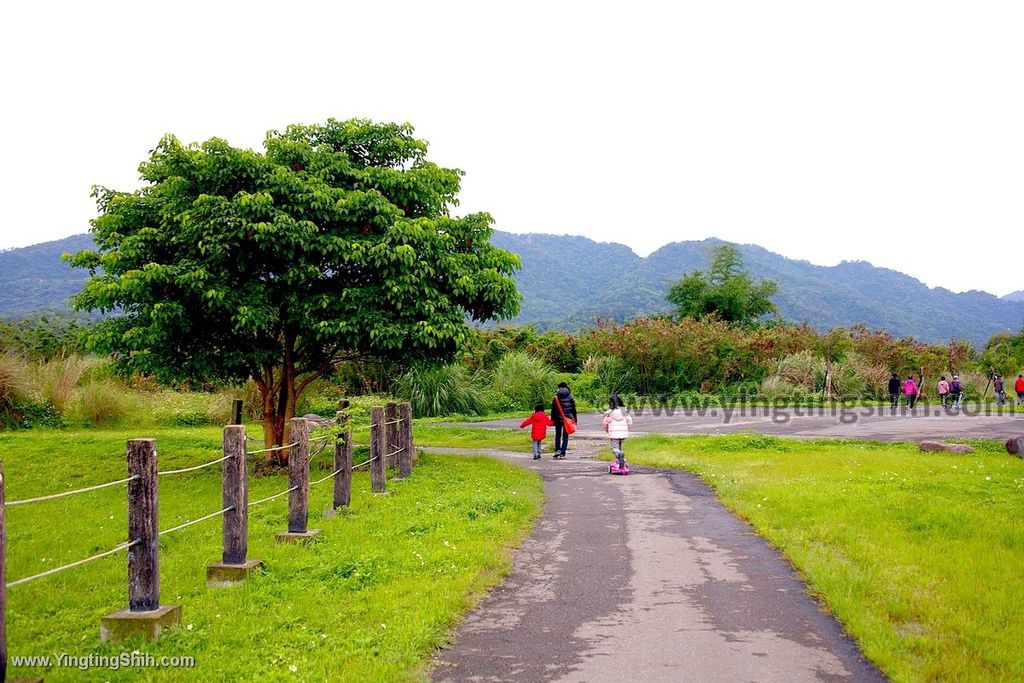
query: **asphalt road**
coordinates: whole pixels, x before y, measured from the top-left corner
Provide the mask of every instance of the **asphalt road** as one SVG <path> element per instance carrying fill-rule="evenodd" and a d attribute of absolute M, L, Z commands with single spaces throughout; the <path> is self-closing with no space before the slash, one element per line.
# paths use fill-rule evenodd
<path fill-rule="evenodd" d="M 825 614 L 808 594 L 789 564 L 747 525 L 728 512 L 705 485 L 689 473 L 639 468 L 626 478 L 607 474 L 607 464 L 588 459 L 597 444 L 578 440 L 566 461 L 552 461 L 549 455 L 536 463 L 523 454 L 489 453 L 537 470 L 543 478 L 547 503 L 533 534 L 516 553 L 512 572 L 459 627 L 452 647 L 438 654 L 432 674 L 435 681 L 736 681 L 885 680 L 833 618 Z"/>
<path fill-rule="evenodd" d="M 1013 414 L 984 413 L 966 407 L 962 413 L 949 412 L 937 407 L 924 407 L 911 412 L 904 409 L 892 412 L 886 407 L 836 408 L 835 409 L 761 408 L 732 409 L 712 408 L 701 411 L 695 409 L 655 410 L 647 408 L 634 412 L 633 433 L 694 434 L 724 434 L 748 431 L 783 436 L 898 441 L 938 440 L 955 438 L 1004 440 L 1012 436 L 1024 435 L 1024 411 Z M 578 436 L 604 438 L 600 413 L 580 414 Z M 517 428 L 521 419 L 508 419 L 474 423 L 465 426 L 501 428 Z"/>

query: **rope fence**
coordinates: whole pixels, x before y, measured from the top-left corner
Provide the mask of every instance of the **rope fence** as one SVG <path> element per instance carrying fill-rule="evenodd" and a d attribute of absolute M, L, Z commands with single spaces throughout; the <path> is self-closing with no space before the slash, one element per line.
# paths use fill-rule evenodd
<path fill-rule="evenodd" d="M 158 476 L 175 475 L 199 470 L 223 462 L 228 459 L 235 457 L 233 453 L 209 462 L 195 466 L 177 469 L 158 472 Z"/>
<path fill-rule="evenodd" d="M 294 442 L 289 444 L 271 447 L 255 450 L 250 451 L 246 451 L 246 455 L 253 455 L 262 453 L 279 451 L 295 447 L 299 445 L 297 442 Z"/>
<path fill-rule="evenodd" d="M 298 486 L 294 486 L 290 488 L 278 493 L 259 500 L 248 503 L 248 507 L 250 508 L 288 494 L 298 489 Z"/>
<path fill-rule="evenodd" d="M 69 491 L 20 500 L 10 501 L 4 504 L 8 507 L 46 501 L 64 497 L 88 492 L 125 484 L 136 479 L 136 475 L 127 478 Z"/>
<path fill-rule="evenodd" d="M 165 530 L 159 532 L 157 536 L 163 536 L 180 530 L 221 515 L 234 509 L 234 506 L 230 506 L 218 511 Z"/>
<path fill-rule="evenodd" d="M 74 562 L 13 581 L 7 582 L 6 585 L 9 588 L 64 571 L 117 553 L 123 550 L 130 548 L 139 543 L 137 540 L 121 544 L 114 548 Z"/>
<path fill-rule="evenodd" d="M 372 492 L 383 493 L 387 480 L 387 467 L 398 457 L 399 477 L 409 476 L 413 456 L 411 406 L 393 404 L 371 410 L 369 458 L 357 464 L 352 464 L 352 429 L 347 415 L 340 411 L 332 421 L 313 422 L 295 417 L 289 425 L 292 442 L 284 445 L 247 450 L 248 442 L 257 441 L 246 436 L 244 426 L 236 423 L 224 428 L 223 456 L 197 465 L 160 471 L 157 466 L 156 442 L 152 439 L 132 439 L 127 442 L 128 477 L 67 491 L 6 502 L 4 473 L 0 462 L 0 581 L 4 581 L 6 558 L 2 553 L 7 545 L 5 508 L 47 501 L 118 486 L 126 486 L 128 507 L 128 540 L 108 550 L 0 585 L 0 667 L 6 666 L 6 646 L 2 639 L 6 626 L 6 589 L 40 579 L 128 550 L 128 606 L 101 618 L 101 639 L 120 639 L 120 633 L 139 635 L 155 638 L 165 626 L 180 624 L 180 606 L 160 604 L 159 560 L 160 538 L 220 516 L 223 522 L 223 561 L 207 566 L 207 585 L 214 586 L 241 582 L 261 561 L 247 559 L 249 509 L 288 495 L 288 532 L 276 534 L 278 542 L 304 542 L 320 532 L 307 529 L 310 487 L 334 480 L 333 505 L 324 515 L 350 504 L 353 472 L 369 467 Z M 222 464 L 223 508 L 159 531 L 157 521 L 159 480 L 163 477 L 208 469 Z M 288 488 L 256 500 L 249 501 L 247 456 L 288 450 Z M 332 446 L 335 461 L 329 473 L 310 482 L 310 464 Z M 337 426 L 336 433 L 309 436 L 310 428 Z M 235 415 L 241 411 L 236 401 Z"/>

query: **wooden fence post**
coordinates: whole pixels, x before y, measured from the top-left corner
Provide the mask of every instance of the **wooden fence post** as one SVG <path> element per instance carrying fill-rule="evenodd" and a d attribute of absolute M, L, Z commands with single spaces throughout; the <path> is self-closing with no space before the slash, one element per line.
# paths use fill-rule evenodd
<path fill-rule="evenodd" d="M 128 442 L 127 454 L 129 477 L 136 477 L 127 484 L 128 506 L 128 539 L 137 544 L 128 549 L 129 595 L 129 607 L 132 612 L 151 611 L 159 608 L 158 529 L 158 495 L 156 442 L 152 439 L 134 439 Z"/>
<path fill-rule="evenodd" d="M 334 478 L 333 509 L 349 505 L 351 500 L 352 458 L 352 434 L 346 413 L 339 411 L 336 417 L 339 430 L 339 439 L 335 444 L 335 463 L 334 468 L 338 471 Z"/>
<path fill-rule="evenodd" d="M 127 445 L 127 459 L 129 479 L 127 486 L 129 546 L 127 552 L 129 602 L 128 607 L 101 618 L 101 640 L 118 640 L 139 635 L 152 639 L 158 637 L 163 627 L 180 624 L 181 608 L 177 605 L 160 605 L 158 552 L 159 548 L 158 505 L 158 471 L 156 441 L 152 439 L 131 439 Z"/>
<path fill-rule="evenodd" d="M 398 446 L 401 450 L 398 456 L 399 460 L 399 477 L 405 478 L 411 475 L 413 463 L 412 420 L 412 415 L 411 404 L 408 402 L 402 402 L 399 407 L 399 411 L 400 419 L 398 436 L 397 440 Z"/>
<path fill-rule="evenodd" d="M 399 428 L 398 419 L 398 407 L 396 402 L 388 402 L 385 406 L 384 420 L 385 428 L 386 465 L 390 469 L 394 469 L 397 463 L 398 437 Z"/>
<path fill-rule="evenodd" d="M 207 586 L 230 586 L 242 583 L 254 569 L 263 565 L 261 560 L 247 560 L 248 520 L 248 487 L 247 472 L 246 431 L 243 425 L 232 425 L 225 427 L 223 434 L 223 453 L 226 458 L 222 465 L 223 508 L 228 508 L 223 517 L 223 544 L 222 561 L 207 566 Z"/>
<path fill-rule="evenodd" d="M 290 489 L 294 488 L 289 495 L 288 518 L 288 531 L 276 535 L 277 542 L 305 542 L 319 534 L 318 530 L 307 529 L 308 519 L 309 461 L 308 421 L 303 418 L 293 418 L 289 425 L 289 437 L 294 446 L 289 448 L 288 463 L 289 476 L 288 485 Z"/>
<path fill-rule="evenodd" d="M 242 415 L 243 401 L 240 399 L 234 399 L 232 407 L 232 418 L 231 425 L 242 425 Z"/>
<path fill-rule="evenodd" d="M 371 488 L 374 493 L 384 493 L 386 488 L 386 472 L 384 459 L 386 454 L 384 420 L 385 410 L 379 406 L 371 409 L 370 446 L 370 456 Z"/>

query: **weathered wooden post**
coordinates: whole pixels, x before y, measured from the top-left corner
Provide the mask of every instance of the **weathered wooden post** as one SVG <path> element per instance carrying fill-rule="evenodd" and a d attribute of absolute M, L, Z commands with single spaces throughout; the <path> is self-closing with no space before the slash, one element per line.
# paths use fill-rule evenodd
<path fill-rule="evenodd" d="M 404 402 L 399 405 L 400 424 L 399 422 L 398 446 L 401 450 L 398 456 L 399 462 L 399 476 L 404 479 L 412 474 L 413 460 L 412 423 L 412 411 L 410 402 Z"/>
<path fill-rule="evenodd" d="M 303 418 L 293 418 L 289 424 L 290 439 L 293 445 L 289 449 L 288 461 L 289 475 L 289 489 L 293 489 L 289 494 L 288 519 L 288 531 L 276 534 L 276 540 L 280 543 L 305 543 L 319 534 L 319 530 L 307 530 L 308 517 L 309 461 L 308 421 Z"/>
<path fill-rule="evenodd" d="M 337 472 L 333 481 L 334 486 L 333 505 L 334 509 L 349 505 L 351 500 L 352 458 L 352 434 L 346 413 L 339 411 L 337 415 L 338 439 L 335 444 L 335 463 L 334 468 Z"/>
<path fill-rule="evenodd" d="M 151 639 L 158 637 L 164 627 L 180 624 L 181 610 L 180 605 L 160 605 L 159 597 L 158 530 L 158 475 L 156 443 L 154 439 L 135 439 L 128 441 L 127 454 L 129 480 L 127 486 L 128 510 L 128 537 L 130 545 L 127 552 L 129 603 L 128 607 L 102 617 L 100 631 L 101 639 L 118 641 L 133 636 L 141 636 Z"/>
<path fill-rule="evenodd" d="M 227 509 L 223 516 L 223 545 L 222 562 L 207 565 L 206 580 L 207 586 L 231 586 L 241 584 L 255 568 L 262 566 L 262 561 L 257 559 L 247 560 L 248 521 L 248 489 L 245 427 L 241 425 L 226 426 L 223 433 L 223 453 L 226 458 L 222 465 L 223 508 Z"/>
<path fill-rule="evenodd" d="M 397 463 L 398 437 L 399 426 L 398 421 L 398 407 L 396 402 L 388 402 L 385 406 L 384 420 L 385 430 L 386 464 L 389 469 L 394 469 Z"/>
<path fill-rule="evenodd" d="M 243 401 L 240 399 L 233 400 L 231 425 L 242 425 L 242 415 Z"/>
<path fill-rule="evenodd" d="M 371 488 L 374 493 L 384 493 L 386 488 L 386 471 L 384 459 L 387 452 L 385 440 L 384 418 L 385 410 L 379 406 L 371 409 L 370 452 Z"/>

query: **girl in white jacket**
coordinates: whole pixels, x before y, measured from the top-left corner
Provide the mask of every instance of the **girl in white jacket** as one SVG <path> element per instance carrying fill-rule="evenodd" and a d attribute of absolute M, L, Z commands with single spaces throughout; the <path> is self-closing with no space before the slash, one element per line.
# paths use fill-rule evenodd
<path fill-rule="evenodd" d="M 633 421 L 618 395 L 613 394 L 610 398 L 610 409 L 604 413 L 603 424 L 604 428 L 607 433 L 611 443 L 611 448 L 621 470 L 625 467 L 625 461 L 623 449 L 624 440 L 629 437 L 629 430 Z"/>

